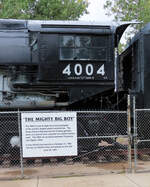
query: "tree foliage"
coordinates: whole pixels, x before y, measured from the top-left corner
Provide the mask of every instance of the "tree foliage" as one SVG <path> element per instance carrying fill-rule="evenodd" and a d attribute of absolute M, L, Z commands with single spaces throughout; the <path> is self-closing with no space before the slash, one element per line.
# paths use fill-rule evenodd
<path fill-rule="evenodd" d="M 107 10 L 107 15 L 113 15 L 114 17 L 114 21 L 132 21 L 141 22 L 141 24 L 137 24 L 133 25 L 132 26 L 126 33 L 124 37 L 124 41 L 125 39 L 127 44 L 128 43 L 134 34 L 144 25 L 149 22 L 150 22 L 150 0 L 105 0 L 104 8 Z M 122 52 L 125 48 L 126 45 L 124 43 L 120 43 L 119 46 L 119 52 Z"/>
<path fill-rule="evenodd" d="M 144 23 L 144 24 L 150 21 L 150 0 L 105 0 L 105 3 L 104 8 L 107 9 L 107 15 L 109 15 L 113 14 L 116 21 L 139 21 Z"/>
<path fill-rule="evenodd" d="M 76 20 L 82 15 L 87 12 L 88 3 L 87 0 L 0 0 L 0 18 L 7 18 L 26 19 L 31 19 L 60 20 Z"/>

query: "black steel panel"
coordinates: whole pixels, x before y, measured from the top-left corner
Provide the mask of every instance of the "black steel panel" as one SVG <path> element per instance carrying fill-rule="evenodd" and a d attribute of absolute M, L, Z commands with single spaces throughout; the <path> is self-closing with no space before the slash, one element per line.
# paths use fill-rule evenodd
<path fill-rule="evenodd" d="M 85 85 L 81 87 L 80 86 L 76 87 L 71 87 L 73 88 L 69 89 L 69 94 L 71 104 L 72 103 L 77 102 L 84 99 L 94 96 L 100 93 L 102 93 L 106 91 L 110 90 L 114 88 L 114 85 L 112 81 L 110 84 L 111 85 L 104 85 L 106 84 L 99 86 L 85 86 Z M 91 106 L 91 108 L 93 107 L 95 106 Z"/>
<path fill-rule="evenodd" d="M 30 49 L 29 47 L 17 46 L 11 47 L 13 46 L 6 46 L 4 47 L 0 46 L 0 54 L 1 52 L 0 59 L 0 64 L 6 64 L 8 63 L 12 65 L 13 64 L 19 64 L 19 65 L 23 64 L 23 65 L 27 64 L 31 62 L 30 59 Z"/>
<path fill-rule="evenodd" d="M 39 55 L 39 80 L 55 80 L 57 79 L 58 71 L 58 35 L 52 34 L 43 34 L 43 33 L 39 35 L 39 41 L 38 45 Z"/>
<path fill-rule="evenodd" d="M 143 57 L 144 62 L 142 62 L 141 60 L 142 65 L 144 63 L 144 78 L 143 76 L 144 80 L 144 104 L 146 108 L 148 107 L 149 109 L 150 105 L 150 46 L 149 48 L 150 42 L 150 34 L 148 35 L 144 35 L 144 59 Z"/>
<path fill-rule="evenodd" d="M 23 20 L 14 20 L 10 19 L 12 20 L 7 19 L 3 19 L 1 20 L 0 21 L 0 29 L 3 30 L 17 30 L 26 29 L 27 27 L 27 21 Z"/>
<path fill-rule="evenodd" d="M 31 63 L 30 47 L 29 42 L 29 34 L 25 32 L 11 31 L 12 32 L 8 31 L 10 32 L 0 32 L 0 64 L 5 64 L 9 63 L 16 64 L 26 64 Z"/>

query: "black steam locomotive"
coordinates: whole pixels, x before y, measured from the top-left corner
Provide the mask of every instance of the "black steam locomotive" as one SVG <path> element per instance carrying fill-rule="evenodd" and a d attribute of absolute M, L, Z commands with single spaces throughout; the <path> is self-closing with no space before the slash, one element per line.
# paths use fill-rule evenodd
<path fill-rule="evenodd" d="M 115 50 L 124 31 L 130 23 L 126 23 L 118 26 L 108 25 L 102 25 L 98 23 L 87 23 L 76 21 L 34 21 L 12 20 L 0 20 L 0 109 L 3 110 L 21 109 L 19 110 L 46 109 L 52 110 L 89 109 L 107 110 L 126 109 L 126 95 L 128 91 L 118 91 L 118 86 L 117 64 Z M 18 139 L 18 118 L 17 114 L 10 114 L 8 118 L 7 114 L 0 113 L 0 134 L 1 136 L 0 149 L 1 154 L 10 152 L 19 146 Z M 102 129 L 96 123 L 93 130 L 92 120 L 97 123 L 97 114 L 91 114 L 91 120 L 85 122 L 78 120 L 78 136 L 82 137 L 85 136 L 110 135 L 116 133 L 117 128 L 116 124 L 112 124 L 112 133 L 109 129 L 107 120 L 104 120 Z M 95 147 L 93 141 L 79 140 L 78 145 L 79 152 L 83 150 L 90 151 L 96 148 L 98 144 L 101 140 L 95 138 Z M 107 139 L 107 141 L 112 143 L 112 139 Z"/>
<path fill-rule="evenodd" d="M 150 75 L 149 64 L 150 54 L 149 50 L 150 36 L 150 23 L 143 28 L 140 32 L 136 34 L 125 51 L 119 57 L 116 50 L 120 39 L 124 31 L 130 23 L 125 23 L 118 26 L 95 23 L 86 23 L 78 21 L 35 21 L 13 20 L 0 20 L 0 110 L 11 110 L 15 109 L 26 110 L 38 109 L 61 110 L 84 110 L 88 109 L 93 110 L 126 110 L 127 102 L 127 94 L 131 94 L 136 96 L 138 108 L 150 108 L 149 89 L 149 83 Z M 109 130 L 109 124 L 103 115 L 103 126 L 101 129 L 97 121 L 97 115 L 93 113 L 90 121 L 79 120 L 81 115 L 83 119 L 85 114 L 78 115 L 78 136 L 82 137 L 91 136 L 105 136 L 117 133 L 117 127 L 115 123 L 112 124 L 112 131 Z M 9 152 L 11 143 L 18 135 L 18 129 L 16 125 L 18 119 L 16 114 L 11 114 L 9 120 L 5 114 L 0 114 L 0 134 L 4 137 L 0 143 L 0 153 Z M 79 140 L 78 143 L 79 150 L 90 151 L 94 150 L 101 139 L 95 139 L 95 147 L 93 141 Z M 147 136 L 146 132 L 148 127 L 143 130 L 142 125 L 139 131 L 141 136 Z M 104 139 L 109 143 L 117 143 L 109 137 L 108 139 Z M 95 130 L 92 126 L 95 121 Z M 125 149 L 127 148 L 118 146 L 116 147 Z"/>
<path fill-rule="evenodd" d="M 100 24 L 66 21 L 33 21 L 11 20 L 0 20 L 0 103 L 0 109 L 12 109 L 16 108 L 25 109 L 50 108 L 54 109 L 58 108 L 88 108 L 92 104 L 95 108 L 102 109 L 115 109 L 119 106 L 117 104 L 118 96 L 120 101 L 124 97 L 114 93 L 117 76 L 115 76 L 115 49 L 124 31 L 129 24 L 119 25 L 121 26 L 100 25 Z"/>

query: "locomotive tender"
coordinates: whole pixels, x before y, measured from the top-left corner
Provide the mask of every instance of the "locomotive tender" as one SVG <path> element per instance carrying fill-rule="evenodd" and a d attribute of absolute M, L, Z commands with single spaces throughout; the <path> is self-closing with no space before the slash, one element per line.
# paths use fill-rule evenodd
<path fill-rule="evenodd" d="M 145 27 L 140 30 L 133 38 L 124 52 L 119 56 L 118 62 L 118 75 L 117 82 L 118 92 L 128 92 L 136 96 L 136 107 L 139 108 L 150 108 L 150 89 L 149 85 L 150 77 L 150 65 L 149 61 L 150 57 L 150 51 L 149 47 L 150 39 L 150 23 L 148 23 Z"/>
<path fill-rule="evenodd" d="M 78 103 L 80 107 L 85 106 L 85 108 L 90 101 L 102 109 L 115 109 L 117 98 L 114 92 L 116 80 L 115 67 L 115 50 L 122 35 L 129 23 L 124 24 L 119 26 L 101 25 L 98 23 L 86 23 L 78 21 L 33 21 L 1 19 L 0 22 L 0 100 L 0 109 L 12 109 L 16 108 L 25 109 L 50 108 L 54 109 L 59 108 L 65 108 L 68 106 L 74 106 Z"/>
<path fill-rule="evenodd" d="M 136 97 L 136 108 L 143 109 L 149 109 L 150 107 L 150 85 L 149 87 L 150 81 L 150 50 L 149 46 L 150 40 L 150 23 L 149 23 L 137 33 L 130 42 L 128 46 L 123 53 L 119 56 L 118 61 L 118 76 L 117 80 L 118 80 L 117 86 L 118 88 L 118 92 L 127 92 Z M 145 112 L 138 114 L 138 125 L 137 132 L 139 139 L 149 140 L 150 138 L 149 112 L 145 110 Z M 140 147 L 150 147 L 150 146 L 149 142 L 143 143 L 145 142 L 142 142 L 137 145 Z"/>

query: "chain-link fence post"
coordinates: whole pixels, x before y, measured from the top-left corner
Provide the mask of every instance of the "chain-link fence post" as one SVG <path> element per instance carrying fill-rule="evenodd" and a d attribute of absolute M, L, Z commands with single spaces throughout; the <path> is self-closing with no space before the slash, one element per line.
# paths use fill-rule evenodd
<path fill-rule="evenodd" d="M 137 122 L 136 107 L 136 100 L 134 95 L 133 100 L 133 111 L 134 117 L 133 115 L 134 120 L 133 118 L 134 122 L 134 172 L 136 172 L 137 164 Z"/>
<path fill-rule="evenodd" d="M 127 127 L 128 135 L 128 158 L 129 172 L 132 172 L 132 143 L 131 128 L 131 98 L 129 94 L 128 97 L 128 101 L 127 114 L 127 118 L 128 118 L 127 122 L 127 126 L 128 128 Z"/>
<path fill-rule="evenodd" d="M 20 141 L 20 164 L 21 174 L 21 178 L 24 178 L 24 174 L 23 163 L 23 153 L 22 140 L 21 126 L 21 114 L 18 108 L 18 126 Z"/>

